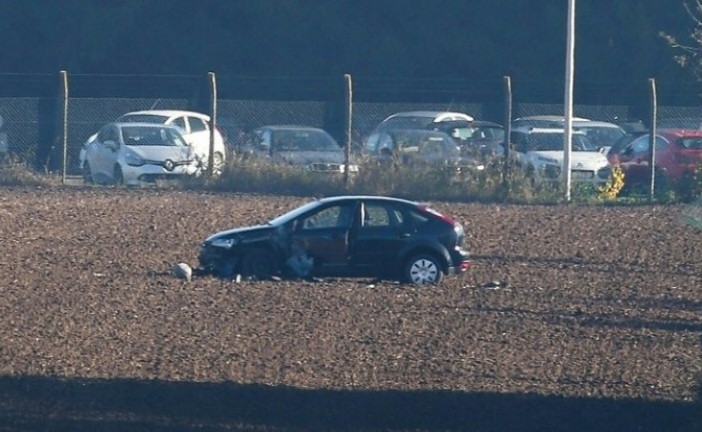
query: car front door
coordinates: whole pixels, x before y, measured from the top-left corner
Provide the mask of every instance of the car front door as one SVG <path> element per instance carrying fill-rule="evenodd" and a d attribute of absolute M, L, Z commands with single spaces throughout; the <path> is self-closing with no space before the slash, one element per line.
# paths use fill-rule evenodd
<path fill-rule="evenodd" d="M 397 257 L 409 242 L 413 241 L 414 229 L 407 211 L 399 204 L 369 200 L 364 200 L 360 212 L 360 216 L 351 233 L 349 243 L 349 254 L 351 263 L 356 273 L 370 275 L 380 275 L 397 271 L 399 263 Z"/>
<path fill-rule="evenodd" d="M 349 231 L 356 217 L 357 206 L 355 201 L 337 203 L 317 209 L 299 217 L 293 222 L 293 230 L 291 236 L 292 254 L 303 254 L 313 259 L 313 274 L 318 275 L 345 275 L 349 272 L 348 251 Z"/>
<path fill-rule="evenodd" d="M 116 162 L 119 148 L 119 135 L 118 128 L 113 125 L 108 125 L 101 129 L 95 142 L 90 149 L 92 153 L 88 159 L 93 176 L 98 182 L 105 182 L 113 180 L 114 167 Z"/>
<path fill-rule="evenodd" d="M 645 135 L 638 138 L 625 147 L 618 156 L 620 166 L 625 175 L 625 181 L 630 184 L 636 184 L 645 183 L 646 179 L 650 177 L 649 163 L 650 143 L 650 135 Z"/>

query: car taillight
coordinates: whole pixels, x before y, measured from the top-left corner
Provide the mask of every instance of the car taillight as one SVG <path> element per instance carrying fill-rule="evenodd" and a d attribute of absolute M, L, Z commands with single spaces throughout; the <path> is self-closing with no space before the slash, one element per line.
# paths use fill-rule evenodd
<path fill-rule="evenodd" d="M 424 206 L 420 206 L 421 209 L 425 212 L 434 216 L 451 225 L 455 225 L 456 223 L 454 219 L 452 217 L 439 212 L 431 208 Z"/>

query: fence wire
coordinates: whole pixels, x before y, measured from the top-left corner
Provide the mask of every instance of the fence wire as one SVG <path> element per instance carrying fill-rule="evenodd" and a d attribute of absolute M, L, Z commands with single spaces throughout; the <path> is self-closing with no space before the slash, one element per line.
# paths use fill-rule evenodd
<path fill-rule="evenodd" d="M 231 98 L 232 91 L 220 92 L 227 95 L 217 101 L 217 125 L 231 140 L 257 127 L 267 125 L 306 125 L 325 129 L 341 143 L 345 143 L 346 108 L 342 89 L 329 91 L 328 86 L 342 84 L 339 80 L 332 83 L 314 84 L 315 100 L 277 100 L 268 92 L 259 99 L 247 94 L 247 98 Z M 55 94 L 50 97 L 0 97 L 0 157 L 10 154 L 41 172 L 60 172 L 63 168 L 63 133 L 61 103 Z M 180 98 L 134 97 L 85 97 L 80 90 L 77 96 L 69 96 L 67 119 L 67 174 L 79 174 L 79 153 L 82 145 L 103 125 L 130 111 L 157 109 L 168 109 L 207 112 L 210 104 L 204 79 L 199 81 L 189 76 L 188 81 L 178 80 Z M 405 111 L 456 111 L 466 113 L 478 119 L 504 124 L 504 102 L 498 94 L 491 102 L 458 102 L 449 97 L 450 102 L 375 102 L 357 101 L 352 105 L 351 134 L 353 144 L 358 145 L 376 125 L 389 115 Z M 648 124 L 645 102 L 643 106 L 617 105 L 574 105 L 574 116 L 617 123 L 625 121 L 640 120 Z M 662 106 L 657 109 L 658 119 L 657 127 L 681 127 L 699 129 L 702 125 L 702 114 L 699 107 L 681 106 Z M 562 115 L 564 108 L 562 104 L 524 103 L 516 100 L 512 107 L 512 118 L 545 114 Z M 424 95 L 415 88 L 410 94 Z M 356 92 L 364 94 L 362 87 Z M 188 85 L 194 88 L 179 88 Z"/>

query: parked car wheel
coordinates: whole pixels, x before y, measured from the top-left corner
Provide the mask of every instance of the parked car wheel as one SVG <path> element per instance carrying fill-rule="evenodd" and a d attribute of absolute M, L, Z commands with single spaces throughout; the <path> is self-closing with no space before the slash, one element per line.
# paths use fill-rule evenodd
<path fill-rule="evenodd" d="M 83 177 L 83 180 L 85 184 L 93 184 L 94 182 L 92 175 L 91 169 L 88 163 L 89 162 L 84 162 L 83 167 L 82 173 Z"/>
<path fill-rule="evenodd" d="M 117 164 L 114 169 L 113 177 L 113 181 L 115 186 L 120 186 L 124 184 L 124 179 L 121 167 Z"/>
<path fill-rule="evenodd" d="M 252 250 L 245 255 L 242 261 L 241 272 L 244 277 L 252 277 L 258 279 L 268 279 L 275 275 L 278 271 L 275 258 L 270 252 L 263 250 Z"/>
<path fill-rule="evenodd" d="M 435 256 L 428 254 L 419 254 L 411 257 L 407 261 L 404 270 L 403 278 L 404 282 L 414 284 L 439 284 L 443 278 L 443 274 L 439 260 Z"/>

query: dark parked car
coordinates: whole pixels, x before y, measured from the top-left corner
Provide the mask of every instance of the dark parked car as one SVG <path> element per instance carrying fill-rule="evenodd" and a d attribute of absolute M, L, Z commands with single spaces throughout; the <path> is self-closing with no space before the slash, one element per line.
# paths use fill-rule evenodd
<path fill-rule="evenodd" d="M 331 135 L 322 129 L 313 127 L 296 125 L 271 125 L 259 127 L 253 130 L 248 144 L 244 151 L 265 158 L 271 162 L 287 164 L 304 168 L 311 171 L 337 173 L 345 171 L 346 167 L 344 150 L 334 139 Z M 358 172 L 358 165 L 354 163 L 349 163 L 349 172 Z"/>
<path fill-rule="evenodd" d="M 445 275 L 457 274 L 469 268 L 468 252 L 463 249 L 464 229 L 459 223 L 423 204 L 395 198 L 375 196 L 337 196 L 313 201 L 272 220 L 264 225 L 232 229 L 214 234 L 202 243 L 199 259 L 202 272 L 228 278 L 239 275 L 261 279 L 284 275 L 319 277 L 326 276 L 369 276 L 392 279 L 415 284 L 438 284 Z"/>
<path fill-rule="evenodd" d="M 449 120 L 432 123 L 428 128 L 446 133 L 456 140 L 460 146 L 464 154 L 470 154 L 485 159 L 492 159 L 498 157 L 502 157 L 504 153 L 503 145 L 505 134 L 503 126 L 493 122 L 481 120 L 466 121 L 464 120 Z"/>
<path fill-rule="evenodd" d="M 463 168 L 477 170 L 481 170 L 483 167 L 475 156 L 462 154 L 458 142 L 446 133 L 439 131 L 420 129 L 393 129 L 374 133 L 368 138 L 364 152 L 368 157 L 381 163 L 397 162 L 403 165 L 418 166 L 437 166 Z"/>

